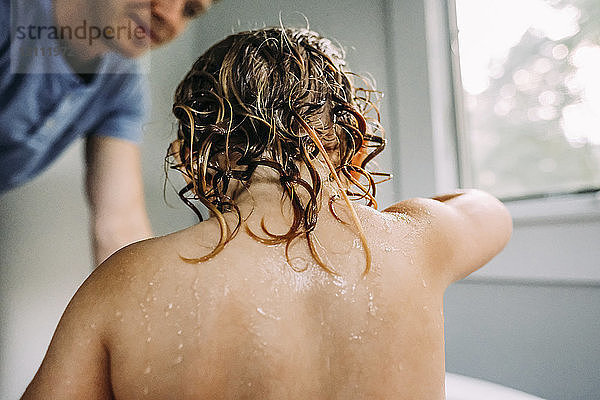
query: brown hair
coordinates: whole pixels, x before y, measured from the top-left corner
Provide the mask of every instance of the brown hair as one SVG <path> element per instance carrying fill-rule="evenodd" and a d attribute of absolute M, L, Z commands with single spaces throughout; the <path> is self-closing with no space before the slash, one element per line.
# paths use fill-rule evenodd
<path fill-rule="evenodd" d="M 320 205 L 321 179 L 312 161 L 319 155 L 323 157 L 349 208 L 366 253 L 366 274 L 370 267 L 370 253 L 362 228 L 349 199 L 365 200 L 367 205 L 376 207 L 374 176 L 390 176 L 386 174 L 368 172 L 365 165 L 386 146 L 375 101 L 378 94 L 365 79 L 366 87 L 354 87 L 351 80 L 355 75 L 345 71 L 344 52 L 330 41 L 307 29 L 267 28 L 231 35 L 208 50 L 198 59 L 176 90 L 173 111 L 179 122 L 178 138 L 170 147 L 167 157 L 172 167 L 182 172 L 190 183 L 179 192 L 180 198 L 203 220 L 192 200 L 200 201 L 217 217 L 221 228 L 221 239 L 213 251 L 203 257 L 185 260 L 192 262 L 205 261 L 219 253 L 240 228 L 242 219 L 229 185 L 234 180 L 247 187 L 256 168 L 263 165 L 279 172 L 281 186 L 293 209 L 293 221 L 285 235 L 271 234 L 262 223 L 263 237 L 245 228 L 253 238 L 267 244 L 286 243 L 286 257 L 290 245 L 294 239 L 305 236 L 314 260 L 327 271 L 336 273 L 320 259 L 315 249 L 313 235 Z M 237 212 L 238 224 L 232 231 L 221 214 L 230 211 Z M 310 173 L 310 182 L 301 178 L 299 164 L 304 164 Z M 298 194 L 299 189 L 309 195 L 305 202 Z M 353 189 L 346 188 L 339 177 L 344 178 Z M 335 216 L 331 199 L 329 208 Z M 373 110 L 374 118 L 366 117 Z"/>

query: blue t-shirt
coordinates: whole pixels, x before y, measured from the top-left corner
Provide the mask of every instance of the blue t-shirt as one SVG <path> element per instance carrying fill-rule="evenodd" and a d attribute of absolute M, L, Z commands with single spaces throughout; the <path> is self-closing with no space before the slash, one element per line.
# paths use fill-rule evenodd
<path fill-rule="evenodd" d="M 17 41 L 14 29 L 11 42 L 11 0 L 0 0 L 0 193 L 26 182 L 41 172 L 70 144 L 78 138 L 93 134 L 116 137 L 136 142 L 141 140 L 143 123 L 147 115 L 148 101 L 148 88 L 146 76 L 142 74 L 138 62 L 123 57 L 115 53 L 109 53 L 104 56 L 91 82 L 85 83 L 71 68 L 61 55 L 64 47 L 59 41 L 46 37 L 33 41 Z M 54 26 L 52 0 L 16 0 L 27 5 L 19 9 L 18 23 L 24 26 Z"/>

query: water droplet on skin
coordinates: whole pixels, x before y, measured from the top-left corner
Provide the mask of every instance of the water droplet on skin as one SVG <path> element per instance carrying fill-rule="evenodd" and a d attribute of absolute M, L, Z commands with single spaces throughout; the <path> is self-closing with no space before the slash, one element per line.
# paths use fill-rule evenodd
<path fill-rule="evenodd" d="M 178 355 L 180 356 L 177 356 L 174 362 L 174 364 L 180 364 L 183 360 L 183 355 Z"/>
<path fill-rule="evenodd" d="M 253 385 L 251 384 L 253 383 L 249 382 L 248 381 L 247 386 L 251 387 Z"/>
<path fill-rule="evenodd" d="M 332 283 L 337 286 L 340 287 L 342 287 L 346 285 L 346 282 L 343 278 L 339 276 L 336 276 L 332 279 Z"/>
<path fill-rule="evenodd" d="M 369 292 L 369 301 L 368 305 L 369 309 L 369 313 L 373 316 L 377 315 L 376 314 L 377 308 L 374 304 L 374 297 L 372 293 L 373 292 Z"/>
<path fill-rule="evenodd" d="M 201 299 L 200 294 L 199 284 L 200 282 L 200 277 L 197 277 L 194 281 L 192 288 L 193 288 L 194 296 L 197 302 L 200 302 Z"/>
<path fill-rule="evenodd" d="M 173 307 L 173 304 L 171 303 L 168 304 L 168 308 L 170 311 Z"/>
<path fill-rule="evenodd" d="M 182 330 L 181 329 L 177 331 L 177 335 L 182 335 Z"/>
<path fill-rule="evenodd" d="M 150 343 L 152 339 L 150 338 L 152 337 L 147 337 L 146 339 L 146 343 Z"/>
<path fill-rule="evenodd" d="M 422 284 L 425 289 L 428 285 L 425 279 L 422 279 Z"/>
<path fill-rule="evenodd" d="M 355 340 L 361 340 L 362 338 L 362 336 L 360 335 L 354 334 L 352 332 L 349 339 L 352 341 Z"/>
<path fill-rule="evenodd" d="M 123 316 L 122 311 L 121 313 L 118 309 L 115 313 L 115 317 L 121 321 L 122 323 L 123 319 Z"/>
<path fill-rule="evenodd" d="M 151 373 L 152 369 L 150 365 L 149 365 L 145 368 L 144 373 L 145 375 L 146 373 L 146 375 Z"/>
<path fill-rule="evenodd" d="M 392 232 L 392 222 L 391 220 L 386 218 L 384 224 L 384 228 L 385 232 L 390 233 Z"/>
<path fill-rule="evenodd" d="M 277 321 L 281 319 L 279 316 L 271 314 L 266 312 L 260 307 L 256 308 L 257 312 L 263 316 L 264 316 L 271 319 L 277 320 Z"/>
<path fill-rule="evenodd" d="M 97 326 L 95 322 L 93 322 L 90 324 L 90 328 L 95 330 Z"/>
<path fill-rule="evenodd" d="M 150 286 L 154 286 L 154 282 L 149 282 L 148 285 Z"/>
<path fill-rule="evenodd" d="M 184 347 L 183 343 L 180 343 L 178 346 L 178 350 L 184 349 L 182 348 Z"/>

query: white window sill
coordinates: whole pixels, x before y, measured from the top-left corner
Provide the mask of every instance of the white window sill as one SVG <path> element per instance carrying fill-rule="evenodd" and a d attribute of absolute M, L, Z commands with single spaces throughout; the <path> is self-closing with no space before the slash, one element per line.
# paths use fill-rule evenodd
<path fill-rule="evenodd" d="M 600 287 L 600 248 L 598 240 L 600 236 L 600 197 L 595 193 L 580 194 L 550 197 L 546 198 L 506 201 L 505 204 L 513 216 L 514 228 L 512 237 L 505 249 L 487 265 L 470 276 L 470 280 L 478 282 L 544 285 L 573 285 L 591 287 Z"/>
<path fill-rule="evenodd" d="M 504 203 L 512 215 L 514 223 L 518 226 L 529 225 L 537 225 L 563 223 L 569 223 L 583 221 L 588 222 L 600 220 L 600 192 L 591 193 L 555 196 L 543 198 L 528 199 L 505 201 Z"/>

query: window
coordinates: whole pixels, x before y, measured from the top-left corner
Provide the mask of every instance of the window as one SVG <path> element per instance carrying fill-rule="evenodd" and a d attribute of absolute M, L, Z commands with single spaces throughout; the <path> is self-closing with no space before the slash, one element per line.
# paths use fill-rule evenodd
<path fill-rule="evenodd" d="M 455 0 L 460 67 L 454 72 L 463 89 L 458 91 L 461 129 L 460 142 L 461 176 L 463 184 L 479 187 L 505 199 L 561 193 L 578 193 L 600 190 L 600 2 L 592 0 Z"/>
<path fill-rule="evenodd" d="M 518 201 L 505 202 L 514 219 L 513 237 L 505 249 L 484 268 L 474 273 L 468 279 L 540 284 L 598 285 L 600 281 L 600 247 L 597 239 L 600 235 L 600 196 L 593 193 L 547 197 L 546 194 L 582 191 L 600 186 L 598 175 L 582 179 L 586 174 L 598 174 L 597 136 L 600 125 L 594 124 L 575 140 L 565 132 L 560 122 L 567 105 L 598 104 L 592 95 L 593 73 L 576 99 L 565 84 L 555 84 L 557 93 L 566 98 L 555 105 L 555 120 L 531 120 L 518 128 L 510 113 L 501 118 L 494 110 L 490 99 L 500 100 L 503 96 L 490 90 L 502 79 L 498 70 L 488 68 L 497 64 L 483 64 L 484 76 L 477 91 L 466 82 L 464 90 L 452 76 L 452 69 L 460 77 L 460 68 L 450 68 L 455 55 L 463 55 L 463 76 L 468 72 L 464 54 L 459 54 L 460 39 L 469 33 L 464 23 L 466 5 L 477 7 L 482 16 L 468 16 L 481 30 L 471 40 L 480 40 L 483 47 L 493 48 L 491 39 L 485 37 L 489 30 L 503 29 L 510 24 L 515 25 L 520 15 L 541 15 L 542 11 L 572 13 L 573 7 L 583 10 L 583 2 L 557 3 L 528 0 L 473 0 L 385 1 L 386 30 L 390 38 L 387 49 L 389 85 L 385 93 L 392 112 L 387 115 L 389 130 L 393 136 L 389 146 L 394 157 L 395 191 L 398 199 L 450 191 L 459 186 L 468 187 L 478 186 L 505 199 L 519 197 Z M 561 61 L 575 75 L 580 67 L 571 63 L 584 35 L 592 35 L 584 45 L 594 48 L 599 38 L 596 33 L 595 43 L 590 24 L 600 23 L 600 2 L 589 0 L 585 9 L 597 14 L 573 13 L 578 31 L 570 36 L 548 38 L 537 33 L 537 38 L 555 46 L 563 43 L 570 52 Z M 522 37 L 537 31 L 534 22 L 528 22 L 519 35 L 505 47 L 504 54 L 516 54 L 515 63 L 521 63 L 517 70 L 535 71 L 530 63 L 541 57 L 538 52 L 518 50 Z M 513 108 L 526 109 L 526 91 L 520 91 L 512 78 L 511 65 L 501 58 L 488 56 L 487 60 L 501 60 L 502 76 L 515 86 L 515 101 L 524 101 Z M 539 131 L 531 130 L 531 124 L 544 122 L 557 129 L 547 131 L 560 147 L 548 150 Z M 575 170 L 563 159 L 570 152 L 590 152 L 586 169 Z M 473 121 L 468 118 L 480 118 L 479 123 L 490 128 L 489 137 L 473 139 Z M 465 106 L 469 96 L 491 104 L 477 115 Z M 535 86 L 539 93 L 528 98 L 539 109 L 541 95 L 546 89 Z M 486 117 L 511 129 L 508 133 L 501 131 L 485 119 Z M 457 35 L 454 1 L 458 10 L 462 36 Z M 532 81 L 537 84 L 552 72 L 547 71 Z M 498 8 L 510 5 L 514 7 L 503 16 Z M 559 62 L 551 54 L 545 57 L 553 66 Z M 486 170 L 494 174 L 493 179 L 479 176 Z M 539 9 L 526 9 L 527 4 L 538 4 Z M 540 161 L 548 157 L 556 163 L 556 167 L 549 166 L 553 161 Z M 554 20 L 548 26 L 553 28 L 559 24 Z M 567 179 L 559 174 L 568 172 Z"/>

